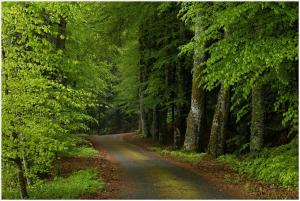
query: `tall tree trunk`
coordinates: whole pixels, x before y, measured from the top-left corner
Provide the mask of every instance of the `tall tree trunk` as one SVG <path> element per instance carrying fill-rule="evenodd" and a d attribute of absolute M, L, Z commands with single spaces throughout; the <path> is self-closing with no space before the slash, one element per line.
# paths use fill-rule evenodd
<path fill-rule="evenodd" d="M 215 107 L 215 110 L 212 125 L 209 143 L 208 146 L 208 153 L 214 157 L 218 157 L 220 155 L 224 154 L 225 145 L 226 137 L 226 129 L 228 121 L 229 113 L 229 89 L 226 89 L 222 83 L 218 96 L 218 98 L 217 103 Z"/>
<path fill-rule="evenodd" d="M 18 178 L 20 190 L 21 199 L 25 199 L 29 198 L 27 190 L 26 180 L 26 176 L 25 178 L 23 168 L 22 162 L 20 158 L 16 158 L 15 161 L 16 164 L 18 169 Z"/>
<path fill-rule="evenodd" d="M 152 122 L 152 134 L 153 140 L 157 142 L 159 139 L 159 130 L 158 125 L 159 127 L 158 122 L 158 113 L 157 106 L 153 109 Z"/>
<path fill-rule="evenodd" d="M 165 144 L 167 139 L 167 109 L 163 108 L 165 109 L 160 108 L 159 111 L 158 120 L 159 124 L 158 129 L 159 127 L 158 133 L 159 131 L 159 138 L 158 140 L 160 144 Z"/>
<path fill-rule="evenodd" d="M 140 132 L 142 135 L 146 137 L 147 135 L 146 123 L 145 114 L 144 106 L 143 97 L 143 91 L 142 86 L 140 86 L 139 102 L 140 106 L 139 109 L 140 121 L 139 119 L 140 126 L 140 130 L 141 128 Z"/>
<path fill-rule="evenodd" d="M 265 115 L 264 100 L 262 86 L 254 86 L 252 89 L 252 106 L 251 127 L 250 146 L 250 150 L 251 152 L 255 152 L 260 151 L 263 145 L 264 129 L 265 120 L 264 115 Z"/>
<path fill-rule="evenodd" d="M 149 136 L 148 135 L 147 123 L 146 114 L 144 106 L 144 84 L 146 80 L 145 77 L 146 70 L 145 69 L 145 65 L 141 65 L 140 67 L 139 80 L 140 84 L 139 91 L 139 102 L 140 106 L 139 110 L 140 118 L 140 125 L 141 129 L 140 133 L 145 137 Z"/>
<path fill-rule="evenodd" d="M 152 134 L 151 133 L 152 117 L 153 119 L 152 115 L 153 113 L 151 109 L 148 110 L 148 111 L 144 113 L 145 115 L 145 131 L 146 129 L 145 136 L 146 138 L 150 138 Z"/>
<path fill-rule="evenodd" d="M 141 92 L 142 88 L 141 90 L 141 85 L 139 88 L 139 133 L 142 134 L 143 134 L 144 123 L 143 104 L 143 98 Z"/>
<path fill-rule="evenodd" d="M 201 136 L 203 132 L 204 128 L 205 118 L 205 92 L 202 86 L 199 87 L 199 80 L 201 80 L 201 75 L 204 68 L 203 62 L 207 59 L 207 55 L 199 55 L 197 49 L 195 49 L 194 56 L 194 67 L 192 83 L 192 89 L 191 106 L 190 111 L 188 115 L 187 122 L 187 127 L 185 136 L 184 149 L 190 151 L 198 151 L 203 149 L 201 142 Z M 195 36 L 196 40 L 203 28 L 199 21 L 194 25 L 196 26 L 195 31 Z"/>
<path fill-rule="evenodd" d="M 185 95 L 185 83 L 184 76 L 186 72 L 184 66 L 178 64 L 174 74 L 175 75 L 174 82 L 176 81 L 177 86 L 176 89 L 176 97 L 179 101 L 176 103 L 175 108 L 174 130 L 174 146 L 178 148 L 182 146 L 184 138 L 185 126 L 185 117 L 186 119 L 184 108 L 187 107 L 183 100 L 186 98 Z"/>

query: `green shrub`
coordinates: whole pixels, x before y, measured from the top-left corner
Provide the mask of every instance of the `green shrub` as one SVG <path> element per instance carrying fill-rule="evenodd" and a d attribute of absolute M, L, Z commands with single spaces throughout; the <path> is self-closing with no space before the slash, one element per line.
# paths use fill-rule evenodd
<path fill-rule="evenodd" d="M 70 138 L 66 147 L 63 151 L 59 153 L 59 156 L 68 157 L 92 157 L 97 155 L 98 153 L 98 151 L 93 148 L 91 143 L 84 138 L 84 135 L 75 135 L 71 137 Z"/>
<path fill-rule="evenodd" d="M 159 147 L 150 147 L 149 149 L 153 151 L 161 153 L 163 155 L 170 156 L 175 158 L 181 161 L 186 162 L 197 162 L 201 160 L 206 154 L 207 153 L 186 152 L 188 151 L 180 150 L 174 150 L 173 148 L 169 148 L 163 149 Z"/>
<path fill-rule="evenodd" d="M 70 176 L 66 178 L 58 177 L 53 180 L 49 181 L 45 181 L 34 184 L 36 185 L 28 187 L 28 191 L 30 199 L 73 199 L 80 198 L 83 194 L 95 192 L 104 187 L 104 183 L 97 178 L 97 171 L 94 169 L 85 169 L 74 173 Z M 15 189 L 6 189 L 4 188 L 2 193 L 3 199 L 20 199 L 19 195 L 19 191 Z"/>
<path fill-rule="evenodd" d="M 92 147 L 71 147 L 69 150 L 64 153 L 63 152 L 63 156 L 72 157 L 92 157 L 97 155 L 98 153 L 99 152 Z"/>
<path fill-rule="evenodd" d="M 158 147 L 149 147 L 150 152 L 151 151 L 158 152 L 162 151 L 162 148 Z"/>
<path fill-rule="evenodd" d="M 291 143 L 277 147 L 273 148 L 266 148 L 261 151 L 258 156 L 254 156 L 248 155 L 243 160 L 239 160 L 238 158 L 233 155 L 224 155 L 219 157 L 218 159 L 223 161 L 230 165 L 233 169 L 237 170 L 241 173 L 245 173 L 250 176 L 250 177 L 269 182 L 279 184 L 284 187 L 293 188 L 298 187 L 298 141 L 294 139 Z"/>

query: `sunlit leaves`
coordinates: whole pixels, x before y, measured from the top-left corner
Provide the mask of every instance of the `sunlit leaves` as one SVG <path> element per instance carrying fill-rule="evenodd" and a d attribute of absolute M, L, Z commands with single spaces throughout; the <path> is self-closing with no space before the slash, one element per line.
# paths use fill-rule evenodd
<path fill-rule="evenodd" d="M 109 75 L 107 66 L 88 57 L 84 56 L 83 49 L 90 49 L 83 42 L 76 50 L 74 43 L 58 29 L 61 18 L 67 18 L 68 23 L 74 23 L 73 18 L 67 14 L 75 4 L 59 3 L 25 3 L 7 3 L 3 4 L 2 48 L 3 56 L 2 81 L 2 138 L 2 158 L 5 163 L 9 164 L 18 158 L 29 164 L 29 169 L 26 169 L 26 177 L 34 178 L 39 173 L 48 171 L 57 154 L 66 147 L 70 135 L 88 130 L 87 123 L 95 120 L 88 114 L 88 109 L 96 107 L 97 101 L 95 93 L 101 94 L 106 86 L 105 80 Z M 57 38 L 66 39 L 68 49 L 56 49 Z M 69 34 L 77 31 L 70 26 Z"/>

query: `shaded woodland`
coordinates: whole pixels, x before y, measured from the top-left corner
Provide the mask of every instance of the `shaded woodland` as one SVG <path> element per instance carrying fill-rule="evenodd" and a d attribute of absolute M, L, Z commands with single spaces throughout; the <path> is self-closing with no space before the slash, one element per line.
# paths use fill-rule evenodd
<path fill-rule="evenodd" d="M 2 184 L 8 187 L 20 187 L 22 198 L 28 198 L 27 187 L 42 179 L 48 178 L 52 163 L 74 143 L 74 135 L 85 133 L 106 134 L 136 131 L 145 137 L 160 143 L 188 151 L 205 152 L 216 158 L 225 154 L 234 154 L 240 157 L 246 156 L 259 157 L 263 150 L 284 145 L 289 145 L 282 152 L 289 161 L 288 165 L 281 160 L 275 161 L 281 168 L 291 172 L 282 176 L 286 186 L 298 186 L 298 120 L 298 2 L 207 2 L 121 3 L 79 2 L 65 3 L 53 2 L 49 3 L 5 2 L 2 7 Z M 291 149 L 293 154 L 284 152 Z"/>

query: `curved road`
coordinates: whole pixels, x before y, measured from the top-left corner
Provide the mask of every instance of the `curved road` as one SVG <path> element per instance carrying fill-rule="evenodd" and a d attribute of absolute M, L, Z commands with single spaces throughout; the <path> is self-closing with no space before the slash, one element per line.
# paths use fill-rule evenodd
<path fill-rule="evenodd" d="M 94 142 L 99 143 L 119 164 L 125 181 L 121 187 L 121 194 L 119 197 L 122 199 L 230 199 L 231 197 L 218 191 L 204 180 L 198 175 L 184 168 L 177 166 L 150 153 L 132 144 L 128 143 L 122 139 L 123 134 L 113 134 L 115 135 L 92 136 Z"/>

